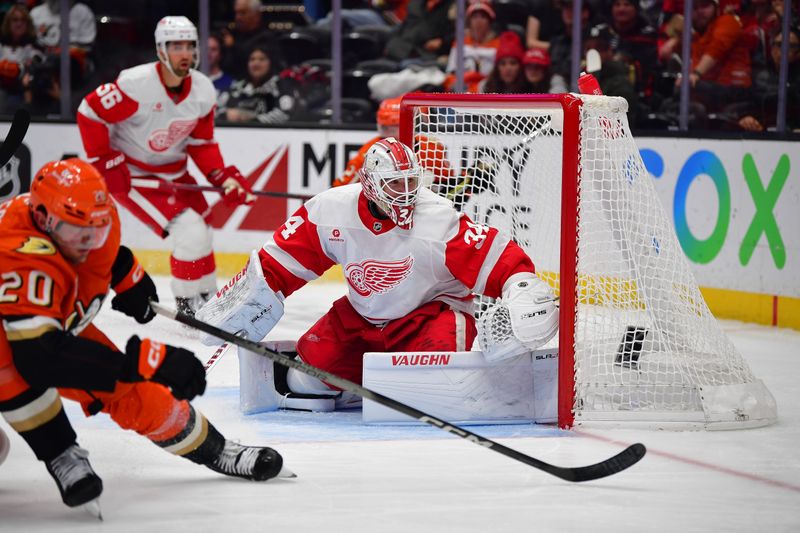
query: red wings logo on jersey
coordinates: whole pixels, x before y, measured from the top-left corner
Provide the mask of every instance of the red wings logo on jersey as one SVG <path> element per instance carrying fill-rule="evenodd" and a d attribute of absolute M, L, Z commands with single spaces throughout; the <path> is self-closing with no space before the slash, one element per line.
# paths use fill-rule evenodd
<path fill-rule="evenodd" d="M 344 268 L 346 278 L 353 289 L 360 295 L 366 297 L 370 296 L 374 293 L 382 294 L 391 290 L 402 282 L 410 274 L 413 263 L 413 258 L 409 256 L 402 260 L 396 261 L 385 261 L 367 260 L 360 263 L 350 263 Z"/>
<path fill-rule="evenodd" d="M 162 152 L 167 150 L 173 145 L 187 137 L 192 131 L 197 123 L 197 120 L 177 120 L 170 123 L 167 129 L 162 129 L 152 132 L 147 142 L 149 147 L 156 152 Z"/>

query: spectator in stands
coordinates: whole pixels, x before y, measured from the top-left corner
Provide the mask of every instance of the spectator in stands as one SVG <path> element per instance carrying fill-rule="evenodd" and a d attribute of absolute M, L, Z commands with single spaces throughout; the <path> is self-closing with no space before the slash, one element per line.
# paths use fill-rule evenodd
<path fill-rule="evenodd" d="M 0 86 L 3 98 L 0 111 L 4 114 L 11 114 L 24 103 L 24 93 L 30 91 L 30 75 L 26 73 L 35 58 L 41 59 L 42 55 L 35 45 L 36 41 L 36 36 L 31 17 L 25 7 L 20 5 L 14 5 L 5 13 L 0 30 Z M 27 100 L 30 101 L 30 93 Z"/>
<path fill-rule="evenodd" d="M 751 75 L 750 51 L 742 37 L 742 27 L 738 17 L 725 13 L 719 14 L 718 0 L 696 0 L 692 15 L 692 23 L 695 34 L 692 38 L 690 75 L 690 83 L 693 89 L 692 97 L 706 108 L 708 112 L 716 111 L 728 104 L 744 100 L 750 96 Z M 681 84 L 678 78 L 676 85 Z"/>
<path fill-rule="evenodd" d="M 571 55 L 572 41 L 573 9 L 572 2 L 567 0 L 562 3 L 561 8 L 561 18 L 564 25 L 564 32 L 551 39 L 550 44 L 549 52 L 552 64 L 551 68 L 554 73 L 562 76 L 565 80 L 569 80 L 571 75 Z M 585 40 L 587 30 L 591 27 L 593 14 L 592 8 L 588 2 L 583 2 L 581 14 L 581 27 L 584 28 L 584 38 Z"/>
<path fill-rule="evenodd" d="M 91 53 L 97 33 L 94 13 L 86 4 L 70 0 L 69 25 L 70 57 L 73 63 L 71 71 L 75 85 L 79 85 L 93 69 L 91 61 Z M 38 44 L 47 54 L 57 56 L 60 48 L 60 28 L 61 18 L 60 9 L 61 5 L 60 0 L 46 0 L 45 2 L 33 8 L 30 13 L 37 35 Z"/>
<path fill-rule="evenodd" d="M 464 77 L 467 91 L 473 93 L 478 92 L 478 83 L 489 75 L 494 67 L 496 52 L 500 42 L 499 38 L 492 28 L 492 24 L 496 17 L 495 12 L 489 2 L 483 0 L 479 0 L 470 4 L 466 11 L 466 28 L 463 47 Z M 454 42 L 450 52 L 446 68 L 446 72 L 450 74 L 445 82 L 445 90 L 451 90 L 455 82 L 456 60 L 456 48 Z"/>
<path fill-rule="evenodd" d="M 778 77 L 781 58 L 781 47 L 783 43 L 783 36 L 777 28 L 771 36 L 771 56 L 770 69 L 758 73 L 754 79 L 754 98 L 743 106 L 739 113 L 738 125 L 744 130 L 758 132 L 774 127 L 777 121 L 776 117 L 778 89 Z M 800 131 L 800 25 L 795 23 L 789 30 L 788 70 L 786 123 L 788 130 Z"/>
<path fill-rule="evenodd" d="M 35 28 L 37 32 L 37 39 L 39 43 L 48 53 L 56 51 L 60 45 L 60 12 L 61 4 L 60 0 L 46 0 L 43 3 L 33 8 L 30 13 Z M 93 45 L 96 37 L 96 26 L 94 14 L 86 4 L 74 0 L 70 0 L 69 24 L 70 34 L 69 40 L 71 48 L 79 48 L 89 51 Z"/>
<path fill-rule="evenodd" d="M 217 35 L 213 34 L 208 37 L 207 46 L 208 74 L 209 79 L 213 82 L 215 88 L 218 96 L 224 91 L 228 90 L 234 79 L 221 68 L 222 56 L 221 38 Z"/>
<path fill-rule="evenodd" d="M 598 25 L 591 29 L 584 42 L 584 52 L 593 49 L 599 53 L 602 63 L 602 70 L 593 73 L 597 80 L 604 95 L 611 96 L 619 96 L 625 98 L 628 102 L 629 107 L 628 114 L 628 122 L 634 128 L 638 117 L 638 96 L 635 90 L 630 68 L 626 63 L 616 60 L 611 46 L 612 34 L 607 25 Z"/>
<path fill-rule="evenodd" d="M 568 92 L 568 87 L 565 80 L 559 75 L 554 75 L 550 70 L 551 63 L 549 54 L 546 50 L 539 48 L 532 48 L 527 50 L 523 58 L 523 63 L 525 76 L 530 85 L 530 91 L 534 93 L 541 93 L 558 94 Z"/>
<path fill-rule="evenodd" d="M 389 25 L 394 26 L 398 25 L 404 21 L 407 15 L 407 7 L 409 0 L 370 0 L 372 7 L 380 12 Z"/>
<path fill-rule="evenodd" d="M 658 60 L 663 65 L 667 64 L 672 58 L 680 53 L 682 44 L 682 30 L 684 22 L 684 18 L 682 14 L 678 13 L 664 13 L 664 23 L 659 27 L 658 48 Z"/>
<path fill-rule="evenodd" d="M 79 87 L 95 69 L 92 60 L 92 50 L 96 36 L 96 26 L 94 14 L 86 4 L 70 0 L 69 24 L 70 34 L 69 38 L 70 44 L 69 54 L 71 61 L 70 69 L 73 87 Z M 54 65 L 56 69 L 60 61 L 60 30 L 61 16 L 60 11 L 61 5 L 59 0 L 46 0 L 45 2 L 33 8 L 30 13 L 37 35 L 37 43 L 48 56 L 44 62 L 48 69 Z M 51 93 L 55 93 L 59 80 L 54 80 Z"/>
<path fill-rule="evenodd" d="M 449 15 L 450 8 L 454 4 L 454 0 L 409 0 L 407 8 L 407 15 L 404 21 L 398 26 L 387 44 L 386 53 L 388 58 L 398 61 L 412 60 L 417 62 L 434 61 L 440 57 L 449 53 L 454 33 L 454 24 Z"/>
<path fill-rule="evenodd" d="M 533 48 L 549 49 L 551 39 L 556 36 L 564 33 L 565 29 L 561 14 L 561 9 L 562 3 L 566 0 L 532 0 L 526 28 L 526 46 L 528 49 Z"/>
<path fill-rule="evenodd" d="M 270 47 L 268 43 L 258 43 L 253 45 L 248 55 L 247 74 L 245 78 L 234 81 L 229 90 L 221 94 L 219 101 L 218 116 L 232 122 L 258 122 L 264 124 L 273 124 L 285 122 L 288 118 L 288 114 L 279 107 L 280 92 L 278 86 L 279 77 L 273 74 L 273 61 L 270 54 Z"/>
<path fill-rule="evenodd" d="M 751 57 L 753 63 L 761 68 L 767 67 L 770 53 L 770 37 L 780 25 L 780 18 L 774 9 L 770 0 L 750 0 L 742 11 L 740 18 L 743 28 L 744 39 L 752 52 Z"/>
<path fill-rule="evenodd" d="M 657 63 L 657 42 L 658 34 L 655 28 L 649 25 L 641 15 L 638 0 L 613 0 L 611 4 L 609 23 L 609 27 L 611 31 L 611 46 L 616 59 L 632 65 L 636 74 L 635 85 L 637 91 L 649 91 L 652 85 L 652 80 Z"/>
<path fill-rule="evenodd" d="M 527 79 L 523 71 L 522 62 L 525 53 L 518 35 L 512 31 L 506 31 L 500 35 L 500 42 L 496 53 L 495 66 L 489 75 L 480 85 L 480 93 L 498 93 L 502 94 L 521 93 L 533 93 L 533 88 Z"/>
<path fill-rule="evenodd" d="M 261 6 L 261 0 L 234 0 L 234 21 L 230 28 L 223 30 L 223 56 L 222 69 L 236 79 L 242 79 L 247 75 L 248 51 L 257 42 L 265 42 L 269 44 L 272 50 L 277 50 L 275 35 L 268 29 L 262 18 Z"/>
<path fill-rule="evenodd" d="M 383 9 L 373 5 L 377 2 L 371 2 L 368 0 L 362 0 L 359 2 L 348 2 L 356 4 L 352 7 L 345 8 L 340 11 L 342 30 L 348 31 L 358 27 L 367 25 L 372 26 L 387 26 L 397 24 L 392 18 L 385 18 Z M 333 12 L 331 11 L 326 15 L 317 21 L 316 26 L 324 28 L 330 28 L 333 20 Z M 389 8 L 388 4 L 381 2 L 379 6 Z M 391 8 L 387 13 L 391 13 Z"/>
<path fill-rule="evenodd" d="M 670 0 L 665 1 L 663 0 L 638 0 L 639 13 L 649 26 L 657 28 L 665 21 L 665 3 L 669 4 Z"/>
<path fill-rule="evenodd" d="M 779 19 L 783 18 L 784 9 L 784 4 L 783 0 L 772 0 L 772 6 Z M 800 2 L 797 0 L 792 0 L 792 7 L 790 17 L 793 19 L 797 18 L 800 13 Z"/>

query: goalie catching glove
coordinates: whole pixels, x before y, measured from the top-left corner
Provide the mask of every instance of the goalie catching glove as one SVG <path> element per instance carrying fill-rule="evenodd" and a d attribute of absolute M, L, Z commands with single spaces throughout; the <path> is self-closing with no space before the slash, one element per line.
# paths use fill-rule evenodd
<path fill-rule="evenodd" d="M 125 352 L 128 357 L 123 368 L 122 374 L 119 379 L 124 382 L 135 382 L 148 380 L 162 384 L 170 388 L 174 397 L 179 400 L 190 400 L 196 396 L 204 393 L 206 385 L 205 372 L 203 365 L 192 352 L 185 349 L 164 344 L 148 339 L 141 339 L 135 335 L 128 340 Z"/>
<path fill-rule="evenodd" d="M 283 316 L 283 305 L 282 298 L 273 292 L 265 280 L 258 253 L 254 249 L 245 268 L 216 293 L 196 314 L 196 318 L 228 332 L 241 336 L 249 340 L 257 342 L 264 338 Z M 206 336 L 201 341 L 207 345 L 216 345 L 222 342 L 214 336 Z"/>
<path fill-rule="evenodd" d="M 511 277 L 505 285 L 501 302 L 487 309 L 481 316 L 478 322 L 478 336 L 480 345 L 487 361 L 496 362 L 529 352 L 546 344 L 558 331 L 558 307 L 550 286 L 534 275 L 526 274 L 518 274 Z"/>

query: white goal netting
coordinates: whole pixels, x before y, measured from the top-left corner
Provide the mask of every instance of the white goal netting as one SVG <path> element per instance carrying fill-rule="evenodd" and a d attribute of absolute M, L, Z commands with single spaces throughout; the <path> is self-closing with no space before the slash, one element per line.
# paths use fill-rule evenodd
<path fill-rule="evenodd" d="M 560 369 L 561 425 L 591 421 L 635 423 L 662 427 L 696 425 L 712 428 L 745 427 L 769 424 L 777 417 L 773 398 L 732 345 L 707 307 L 631 135 L 626 118 L 627 103 L 621 98 L 560 95 L 505 98 L 497 95 L 417 96 L 403 100 L 413 111 L 403 114 L 404 126 L 413 125 L 413 144 L 432 188 L 476 221 L 502 229 L 530 254 L 540 275 L 561 297 L 560 358 L 574 363 Z"/>

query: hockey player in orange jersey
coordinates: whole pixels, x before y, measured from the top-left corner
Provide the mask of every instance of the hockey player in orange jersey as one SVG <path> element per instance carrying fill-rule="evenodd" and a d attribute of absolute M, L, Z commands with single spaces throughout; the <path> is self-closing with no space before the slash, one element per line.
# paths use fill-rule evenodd
<path fill-rule="evenodd" d="M 88 462 L 88 452 L 80 447 L 60 401 L 62 397 L 80 402 L 87 416 L 103 411 L 122 428 L 134 430 L 167 451 L 224 474 L 255 480 L 267 480 L 282 472 L 282 457 L 271 448 L 242 446 L 227 440 L 187 401 L 204 392 L 206 384 L 203 366 L 190 351 L 133 335 L 121 351 L 91 323 L 111 287 L 115 291 L 111 307 L 144 323 L 155 317 L 148 300 L 158 300 L 155 285 L 128 248 L 121 245 L 118 214 L 100 174 L 92 165 L 75 158 L 46 164 L 34 177 L 30 191 L 0 205 L 0 260 L 3 266 L 0 294 L 0 413 L 28 444 L 56 481 L 64 502 L 69 506 L 88 504 L 100 512 L 97 503 L 103 484 Z"/>

